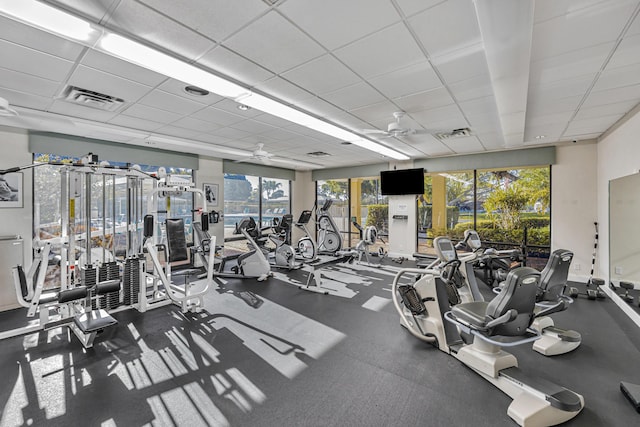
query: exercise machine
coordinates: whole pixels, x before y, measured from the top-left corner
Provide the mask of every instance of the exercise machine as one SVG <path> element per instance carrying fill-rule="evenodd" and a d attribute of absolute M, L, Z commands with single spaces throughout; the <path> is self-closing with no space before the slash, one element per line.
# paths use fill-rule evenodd
<path fill-rule="evenodd" d="M 438 237 L 434 239 L 434 246 L 437 256 L 437 261 L 432 264 L 431 270 L 441 272 L 446 280 L 445 287 L 449 304 L 453 306 L 461 303 L 476 302 L 483 302 L 484 298 L 478 287 L 473 270 L 480 248 L 480 238 L 474 230 L 466 230 L 465 239 L 469 248 L 477 248 L 473 252 L 458 258 L 456 249 L 447 237 Z M 543 311 L 550 306 L 557 307 L 557 311 L 566 310 L 573 300 L 563 294 L 566 284 L 573 253 L 567 250 L 560 249 L 553 252 L 547 264 L 541 273 L 538 291 L 536 297 L 536 312 Z M 581 336 L 577 331 L 563 329 L 556 327 L 552 318 L 548 316 L 538 316 L 530 326 L 541 334 L 541 338 L 533 342 L 533 350 L 547 356 L 559 355 L 572 351 L 581 344 Z M 456 261 L 460 263 L 460 267 L 450 272 L 444 268 L 449 264 Z M 502 286 L 494 288 L 494 293 L 499 293 L 505 281 Z M 452 278 L 446 275 L 453 274 Z"/>
<path fill-rule="evenodd" d="M 506 413 L 520 425 L 556 425 L 575 418 L 585 406 L 583 396 L 536 376 L 528 375 L 520 370 L 515 356 L 507 352 L 503 348 L 531 342 L 540 338 L 540 333 L 530 328 L 531 323 L 535 317 L 544 316 L 561 309 L 562 302 L 536 313 L 534 311 L 540 273 L 528 267 L 521 267 L 509 272 L 504 289 L 489 302 L 480 301 L 459 304 L 451 308 L 447 300 L 446 277 L 453 277 L 460 264 L 459 260 L 453 259 L 439 271 L 410 268 L 400 270 L 395 277 L 392 286 L 392 298 L 402 325 L 416 338 L 432 344 L 444 352 L 456 358 L 513 399 Z M 409 275 L 417 276 L 417 280 L 413 284 L 400 285 L 401 278 Z M 454 248 L 451 241 L 441 246 Z"/>
<path fill-rule="evenodd" d="M 326 199 L 321 207 L 317 210 L 316 217 L 316 223 L 318 235 L 317 244 L 318 253 L 323 254 L 335 254 L 343 248 L 343 242 L 338 228 L 330 212 L 330 209 L 333 203 L 333 199 Z"/>
<path fill-rule="evenodd" d="M 307 226 L 312 216 L 312 211 L 308 210 L 303 210 L 294 225 L 302 230 L 306 234 L 299 239 L 296 245 L 299 257 L 306 262 L 311 262 L 317 259 L 318 250 L 317 249 L 317 244 L 308 229 Z"/>
<path fill-rule="evenodd" d="M 271 265 L 258 245 L 253 239 L 253 236 L 259 233 L 257 224 L 252 217 L 242 218 L 241 222 L 236 224 L 234 234 L 241 235 L 246 239 L 249 252 L 222 257 L 215 275 L 216 277 L 229 278 L 238 278 L 242 279 L 249 278 L 257 279 L 259 281 L 264 281 L 273 275 L 271 271 Z"/>
<path fill-rule="evenodd" d="M 370 266 L 381 267 L 381 264 L 371 264 L 369 246 L 373 245 L 378 240 L 384 243 L 384 241 L 379 237 L 377 228 L 374 226 L 368 226 L 364 228 L 352 217 L 352 224 L 359 232 L 361 238 L 354 249 L 356 251 L 358 258 L 358 263 L 362 263 L 363 256 L 366 261 L 366 264 Z M 386 253 L 382 247 L 380 247 L 376 254 L 380 258 L 380 263 L 385 256 L 386 258 Z"/>
<path fill-rule="evenodd" d="M 301 263 L 296 262 L 295 252 L 292 246 L 289 244 L 293 218 L 291 214 L 284 214 L 281 219 L 273 218 L 271 226 L 260 229 L 255 229 L 256 233 L 252 236 L 267 258 L 272 267 L 282 268 L 289 270 L 297 269 L 301 267 Z M 276 246 L 273 250 L 266 246 L 267 241 Z M 272 230 L 272 232 L 264 236 L 265 230 Z"/>

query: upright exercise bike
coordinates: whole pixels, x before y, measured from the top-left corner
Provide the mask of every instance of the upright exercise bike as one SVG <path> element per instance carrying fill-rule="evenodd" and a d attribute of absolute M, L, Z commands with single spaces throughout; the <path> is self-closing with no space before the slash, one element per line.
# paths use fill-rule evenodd
<path fill-rule="evenodd" d="M 452 278 L 462 262 L 456 258 L 442 266 L 441 271 L 410 268 L 400 270 L 394 279 L 392 287 L 392 297 L 402 325 L 414 336 L 423 341 L 430 343 L 459 360 L 513 399 L 507 411 L 508 415 L 520 425 L 556 425 L 574 418 L 584 408 L 584 400 L 582 396 L 570 390 L 535 376 L 529 376 L 518 369 L 517 358 L 501 348 L 532 342 L 540 338 L 540 333 L 530 328 L 534 319 L 563 309 L 562 301 L 535 313 L 535 305 L 540 273 L 528 267 L 521 267 L 509 272 L 502 291 L 489 302 L 479 301 L 460 304 L 450 307 L 447 296 L 447 278 Z M 442 252 L 456 252 L 449 238 L 439 238 L 436 250 L 439 257 L 445 258 Z M 413 283 L 401 285 L 400 280 L 407 275 L 416 275 L 420 278 Z"/>

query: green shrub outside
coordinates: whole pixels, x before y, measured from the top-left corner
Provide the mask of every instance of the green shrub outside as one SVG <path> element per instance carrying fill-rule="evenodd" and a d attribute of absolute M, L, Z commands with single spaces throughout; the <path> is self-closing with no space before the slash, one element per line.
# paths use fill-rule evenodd
<path fill-rule="evenodd" d="M 365 226 L 374 226 L 380 231 L 386 228 L 385 224 L 387 224 L 388 220 L 388 205 L 377 204 L 375 205 L 368 205 L 368 211 Z"/>

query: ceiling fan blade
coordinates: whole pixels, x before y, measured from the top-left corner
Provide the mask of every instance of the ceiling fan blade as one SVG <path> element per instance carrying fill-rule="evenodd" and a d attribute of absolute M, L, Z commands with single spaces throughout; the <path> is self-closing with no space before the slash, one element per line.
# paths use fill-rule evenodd
<path fill-rule="evenodd" d="M 388 134 L 388 132 L 386 131 L 375 129 L 361 129 L 362 133 L 367 134 Z"/>

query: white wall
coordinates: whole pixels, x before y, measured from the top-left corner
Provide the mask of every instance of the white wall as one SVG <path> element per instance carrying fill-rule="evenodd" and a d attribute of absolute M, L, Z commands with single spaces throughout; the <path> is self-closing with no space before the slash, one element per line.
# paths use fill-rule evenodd
<path fill-rule="evenodd" d="M 552 195 L 551 244 L 552 250 L 559 249 L 567 249 L 574 252 L 574 258 L 571 265 L 570 280 L 581 281 L 585 282 L 589 276 L 591 268 L 595 234 L 594 222 L 597 221 L 597 203 L 596 190 L 597 176 L 596 171 L 597 147 L 595 143 L 579 143 L 566 146 L 558 146 L 556 152 L 556 164 L 552 166 Z M 600 273 L 596 268 L 595 275 L 599 277 Z"/>
<path fill-rule="evenodd" d="M 32 217 L 32 172 L 30 169 L 22 172 L 23 176 L 23 192 L 22 196 L 23 208 L 0 208 L 0 235 L 5 236 L 21 235 L 24 240 L 23 249 L 23 264 L 27 268 L 31 265 Z M 0 128 L 0 145 L 4 148 L 3 155 L 0 160 L 0 169 L 6 169 L 11 167 L 27 165 L 32 163 L 32 157 L 28 150 L 28 137 L 25 131 L 6 128 Z M 18 307 L 10 270 L 0 271 L 0 310 Z"/>
<path fill-rule="evenodd" d="M 213 184 L 217 184 L 219 187 L 217 206 L 207 206 L 208 211 L 214 210 L 220 212 L 221 216 L 218 224 L 211 224 L 209 231 L 211 235 L 216 237 L 216 245 L 222 245 L 224 241 L 224 221 L 222 215 L 224 204 L 224 183 L 223 162 L 221 159 L 209 158 L 200 157 L 199 162 L 199 168 L 196 172 L 196 187 L 202 189 L 204 183 Z"/>
<path fill-rule="evenodd" d="M 295 175 L 295 179 L 292 183 L 291 196 L 292 199 L 291 206 L 293 217 L 293 222 L 297 221 L 300 214 L 303 210 L 313 209 L 315 201 L 316 193 L 315 182 L 313 182 L 311 177 L 312 175 L 311 171 L 296 171 Z M 304 232 L 295 226 L 292 232 L 292 245 L 295 247 L 296 242 L 302 237 L 304 236 Z M 313 238 L 314 228 L 313 224 L 307 228 L 312 235 Z"/>
<path fill-rule="evenodd" d="M 640 168 L 640 146 L 637 141 L 640 133 L 640 112 L 636 108 L 636 112 L 600 140 L 597 145 L 597 184 L 598 214 L 599 221 L 603 226 L 600 231 L 600 244 L 598 252 L 600 270 L 607 281 L 612 279 L 609 274 L 609 209 L 608 205 L 609 197 L 609 181 L 636 173 Z M 620 307 L 634 322 L 640 326 L 640 315 L 628 307 L 628 305 L 606 286 L 605 290 Z"/>

